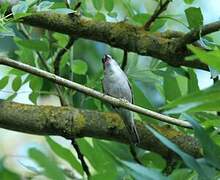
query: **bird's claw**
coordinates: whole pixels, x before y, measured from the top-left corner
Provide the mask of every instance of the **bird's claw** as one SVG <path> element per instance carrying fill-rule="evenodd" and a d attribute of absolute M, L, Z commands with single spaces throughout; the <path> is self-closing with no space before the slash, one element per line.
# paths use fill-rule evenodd
<path fill-rule="evenodd" d="M 119 98 L 120 102 L 123 102 L 121 103 L 126 104 L 130 102 L 128 101 L 124 98 Z"/>

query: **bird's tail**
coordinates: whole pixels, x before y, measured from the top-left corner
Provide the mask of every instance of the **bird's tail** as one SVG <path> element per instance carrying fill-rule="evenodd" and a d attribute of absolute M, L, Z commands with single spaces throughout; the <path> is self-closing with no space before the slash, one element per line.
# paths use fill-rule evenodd
<path fill-rule="evenodd" d="M 140 142 L 140 140 L 137 129 L 135 125 L 135 123 L 133 117 L 133 113 L 130 111 L 122 108 L 121 107 L 119 112 L 123 119 L 127 130 L 130 137 L 129 136 L 131 143 L 135 144 L 139 144 Z"/>
<path fill-rule="evenodd" d="M 139 133 L 138 135 L 137 129 L 134 123 L 132 123 L 129 129 L 129 133 L 131 137 L 132 142 L 135 144 L 139 144 L 140 142 Z"/>

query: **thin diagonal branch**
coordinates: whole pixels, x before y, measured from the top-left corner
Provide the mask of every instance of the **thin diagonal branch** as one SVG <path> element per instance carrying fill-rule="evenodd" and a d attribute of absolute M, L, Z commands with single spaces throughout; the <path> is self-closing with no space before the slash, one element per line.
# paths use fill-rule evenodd
<path fill-rule="evenodd" d="M 54 62 L 54 71 L 56 75 L 60 75 L 60 71 L 59 70 L 60 66 L 60 62 L 62 58 L 62 57 L 67 51 L 68 50 L 69 50 L 74 43 L 75 42 L 75 38 L 71 37 L 70 37 L 67 44 L 66 44 L 65 48 L 63 48 L 58 52 Z M 90 177 L 91 174 L 90 173 L 87 163 L 85 161 L 84 156 L 80 150 L 80 149 L 74 137 L 73 139 L 72 137 L 71 142 L 71 143 L 76 152 L 81 163 L 83 169 L 87 176 Z M 63 106 L 67 106 L 68 104 L 68 102 L 66 101 L 60 104 Z M 62 102 L 62 99 L 66 99 L 61 95 L 60 101 Z"/>
<path fill-rule="evenodd" d="M 159 2 L 157 7 L 156 8 L 153 14 L 144 25 L 144 29 L 147 31 L 150 30 L 151 25 L 153 24 L 155 20 L 159 17 L 160 14 L 166 10 L 168 5 L 171 1 L 172 0 L 165 0 L 165 2 L 161 2 L 164 0 L 160 0 L 160 2 Z"/>
<path fill-rule="evenodd" d="M 90 96 L 94 97 L 102 101 L 104 101 L 113 105 L 117 107 L 122 107 L 138 113 L 139 113 L 152 117 L 161 121 L 180 126 L 187 128 L 192 128 L 191 124 L 189 122 L 171 117 L 152 111 L 130 103 L 126 101 L 115 98 L 104 94 L 92 89 L 74 82 L 68 80 L 60 77 L 48 72 L 42 70 L 23 63 L 19 62 L 16 61 L 6 57 L 0 57 L 0 64 L 3 64 L 14 68 L 19 69 L 37 76 L 45 78 L 53 82 L 58 84 L 78 91 Z"/>
<path fill-rule="evenodd" d="M 89 172 L 89 168 L 86 162 L 85 161 L 84 156 L 81 151 L 78 144 L 77 143 L 74 137 L 73 139 L 72 137 L 71 142 L 71 143 L 77 153 L 78 157 L 78 158 L 81 162 L 82 167 L 88 178 L 89 177 L 91 176 L 90 170 Z"/>
<path fill-rule="evenodd" d="M 45 59 L 43 57 L 39 51 L 35 51 L 38 56 L 39 59 L 41 63 L 46 70 L 46 71 L 51 72 L 50 69 L 50 68 L 47 64 Z M 60 100 L 61 104 L 66 105 L 67 105 L 66 101 L 62 94 L 61 90 L 59 86 L 55 84 L 55 87 L 58 94 L 58 96 Z M 21 24 L 20 27 L 20 29 L 19 29 L 22 34 L 23 34 L 25 38 L 30 40 L 31 38 L 31 37 L 27 31 L 23 24 Z"/>
<path fill-rule="evenodd" d="M 71 47 L 74 43 L 76 39 L 77 38 L 71 37 L 69 37 L 69 39 L 65 47 L 61 49 L 60 50 L 57 54 L 55 58 L 54 65 L 54 73 L 59 76 L 60 74 L 60 63 L 63 56 Z M 75 139 L 75 137 L 74 136 L 71 140 L 71 143 L 76 152 L 81 163 L 83 169 L 87 176 L 88 177 L 90 177 L 91 174 L 90 173 L 89 168 L 84 158 L 84 156 L 79 147 Z M 63 106 L 67 106 L 69 103 L 66 101 L 62 101 L 62 99 L 65 100 L 65 98 L 62 94 L 60 97 L 61 105 Z M 75 6 L 74 10 L 76 10 L 80 7 L 81 3 L 79 3 Z M 67 7 L 67 8 L 71 8 L 67 0 L 64 1 Z"/>
<path fill-rule="evenodd" d="M 57 76 L 58 75 L 60 74 L 60 70 L 59 69 L 62 56 L 68 51 L 75 41 L 76 39 L 74 37 L 70 37 L 68 42 L 64 48 L 60 49 L 60 50 L 57 54 L 54 61 L 54 72 Z"/>

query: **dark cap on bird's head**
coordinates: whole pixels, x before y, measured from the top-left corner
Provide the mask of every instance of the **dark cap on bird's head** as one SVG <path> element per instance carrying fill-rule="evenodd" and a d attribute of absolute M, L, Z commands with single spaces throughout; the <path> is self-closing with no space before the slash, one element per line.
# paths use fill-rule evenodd
<path fill-rule="evenodd" d="M 102 59 L 102 63 L 104 64 L 109 62 L 112 58 L 110 55 L 107 54 L 106 53 Z"/>

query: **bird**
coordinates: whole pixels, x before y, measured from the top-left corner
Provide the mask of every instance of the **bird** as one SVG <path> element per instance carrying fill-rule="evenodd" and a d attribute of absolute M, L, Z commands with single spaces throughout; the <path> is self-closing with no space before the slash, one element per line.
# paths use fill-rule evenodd
<path fill-rule="evenodd" d="M 119 65 L 110 55 L 106 54 L 105 54 L 102 60 L 104 72 L 104 77 L 102 81 L 102 83 L 104 94 L 109 95 L 113 97 L 128 101 L 128 102 L 133 103 L 133 95 L 131 87 L 128 79 L 126 75 Z M 139 144 L 140 140 L 137 129 L 135 125 L 133 114 L 133 112 L 121 107 L 113 107 L 113 108 L 121 117 L 122 118 L 126 128 L 129 135 L 130 142 L 133 144 Z"/>

